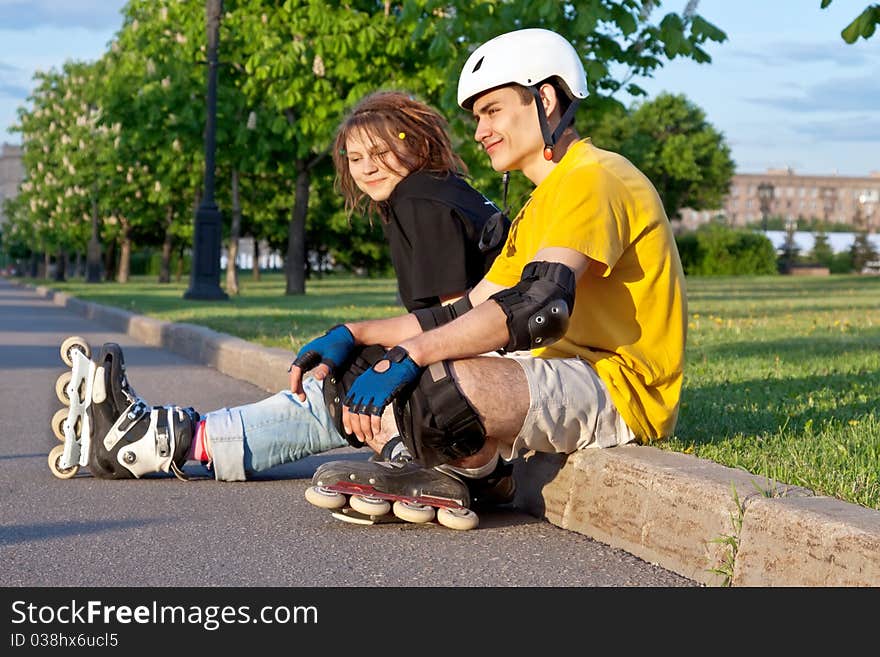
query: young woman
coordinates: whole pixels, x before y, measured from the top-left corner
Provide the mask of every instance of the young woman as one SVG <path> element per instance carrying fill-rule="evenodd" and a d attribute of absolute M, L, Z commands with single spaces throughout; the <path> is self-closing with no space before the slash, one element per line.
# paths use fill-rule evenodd
<path fill-rule="evenodd" d="M 500 250 L 505 232 L 499 209 L 464 180 L 465 165 L 454 151 L 446 131 L 446 122 L 436 111 L 406 94 L 397 92 L 378 92 L 364 98 L 342 124 L 337 134 L 333 154 L 338 176 L 337 182 L 349 212 L 378 215 L 390 247 L 392 263 L 397 276 L 401 301 L 408 311 L 424 308 L 459 297 L 480 280 Z"/>
<path fill-rule="evenodd" d="M 422 311 L 460 297 L 480 280 L 502 247 L 509 223 L 496 206 L 465 182 L 465 166 L 453 150 L 444 119 L 429 106 L 402 92 L 378 92 L 365 97 L 340 125 L 333 152 L 337 181 L 348 211 L 378 216 L 388 240 L 402 303 L 410 311 Z M 109 392 L 101 403 L 88 401 L 91 431 L 89 469 L 95 477 L 128 478 L 161 471 L 183 476 L 182 466 L 188 459 L 211 463 L 216 480 L 239 481 L 272 467 L 355 442 L 342 436 L 338 409 L 332 406 L 339 394 L 327 394 L 323 380 L 328 370 L 304 382 L 304 400 L 288 389 L 253 404 L 217 410 L 202 417 L 193 409 L 174 406 L 150 408 L 133 390 L 126 378 L 122 352 L 118 345 L 108 344 L 100 351 L 95 375 Z M 345 372 L 352 367 L 355 375 L 385 353 L 377 347 L 359 353 L 354 362 L 341 363 L 332 383 L 342 387 Z M 113 441 L 104 440 L 112 430 Z"/>

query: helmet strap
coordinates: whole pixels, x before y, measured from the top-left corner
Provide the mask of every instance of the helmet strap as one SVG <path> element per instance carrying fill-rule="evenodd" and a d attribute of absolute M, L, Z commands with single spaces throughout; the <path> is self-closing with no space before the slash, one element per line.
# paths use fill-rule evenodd
<path fill-rule="evenodd" d="M 548 120 L 543 105 L 538 86 L 530 86 L 529 88 L 535 98 L 539 122 L 545 145 L 543 152 L 545 160 L 549 161 L 553 159 L 553 150 L 559 138 L 567 127 L 573 123 L 574 115 L 580 100 L 576 98 L 572 100 L 570 104 L 562 116 L 559 123 L 554 131 L 550 130 Z"/>

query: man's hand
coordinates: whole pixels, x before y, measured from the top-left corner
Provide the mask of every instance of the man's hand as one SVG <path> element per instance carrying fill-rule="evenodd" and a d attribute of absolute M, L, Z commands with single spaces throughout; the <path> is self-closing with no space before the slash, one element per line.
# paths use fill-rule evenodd
<path fill-rule="evenodd" d="M 338 325 L 333 327 L 323 335 L 311 341 L 302 347 L 289 369 L 290 377 L 290 390 L 296 394 L 301 401 L 305 401 L 306 397 L 302 384 L 303 375 L 310 370 L 314 370 L 313 377 L 319 380 L 323 380 L 333 368 L 344 363 L 355 347 L 355 340 L 350 330 L 344 325 Z"/>
<path fill-rule="evenodd" d="M 354 434 L 361 442 L 370 443 L 375 435 L 381 433 L 381 416 L 386 406 L 421 375 L 423 368 L 416 364 L 404 348 L 397 346 L 392 349 L 369 370 L 365 372 L 356 379 L 344 401 L 342 420 L 343 426 L 347 433 Z"/>

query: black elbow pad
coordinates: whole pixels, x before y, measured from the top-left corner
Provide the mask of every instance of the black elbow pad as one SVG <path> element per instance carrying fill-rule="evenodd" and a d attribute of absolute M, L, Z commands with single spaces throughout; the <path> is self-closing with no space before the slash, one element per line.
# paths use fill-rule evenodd
<path fill-rule="evenodd" d="M 573 270 L 562 263 L 538 261 L 530 263 L 524 267 L 520 281 L 513 287 L 501 291 L 491 296 L 505 313 L 510 340 L 504 349 L 508 352 L 547 346 L 559 340 L 566 332 L 575 298 L 576 279 Z"/>

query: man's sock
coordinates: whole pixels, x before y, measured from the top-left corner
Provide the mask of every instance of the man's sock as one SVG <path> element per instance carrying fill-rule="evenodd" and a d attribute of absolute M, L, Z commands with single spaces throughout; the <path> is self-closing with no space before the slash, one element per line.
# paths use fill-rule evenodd
<path fill-rule="evenodd" d="M 489 476 L 495 469 L 500 458 L 498 452 L 485 464 L 476 468 L 465 468 L 453 466 L 446 464 L 438 467 L 449 471 L 464 477 L 472 479 L 477 479 Z"/>
<path fill-rule="evenodd" d="M 187 456 L 188 460 L 195 460 L 204 463 L 210 462 L 211 458 L 207 446 L 206 421 L 203 419 L 199 421 L 189 452 Z"/>

